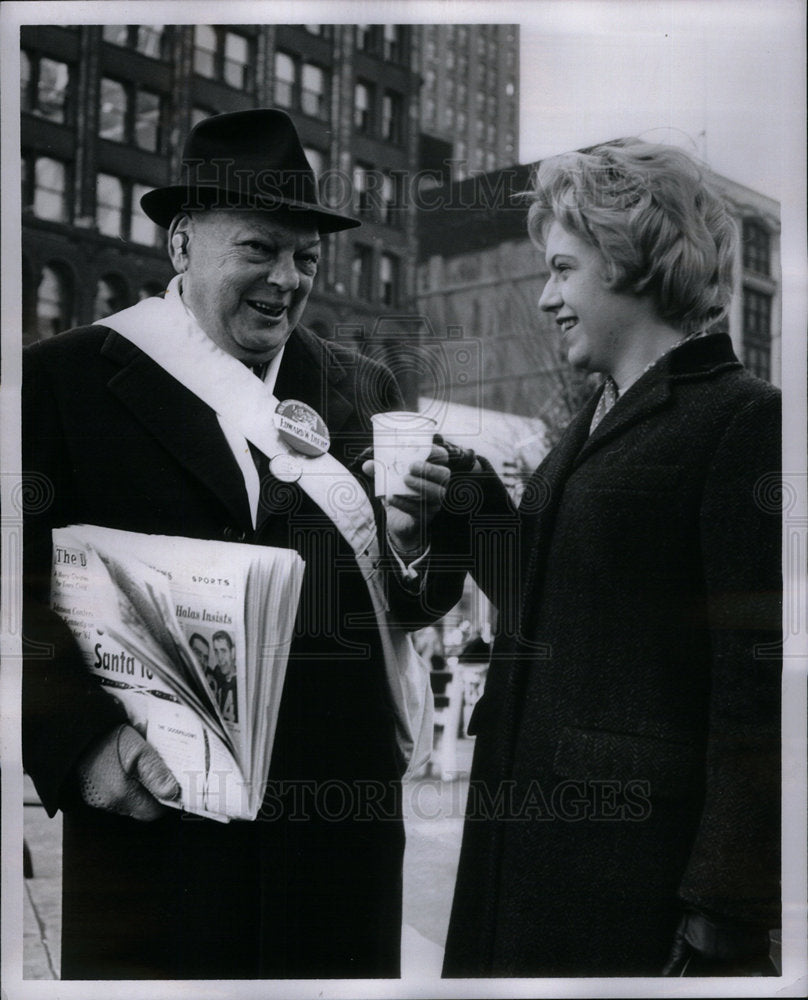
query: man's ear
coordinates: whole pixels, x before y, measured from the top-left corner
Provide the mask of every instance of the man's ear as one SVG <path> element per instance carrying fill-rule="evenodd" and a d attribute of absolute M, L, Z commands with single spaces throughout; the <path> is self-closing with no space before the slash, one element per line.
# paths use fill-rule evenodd
<path fill-rule="evenodd" d="M 170 225 L 168 232 L 168 251 L 174 270 L 178 273 L 182 273 L 188 269 L 188 245 L 190 225 L 190 219 L 188 215 L 183 214 L 175 216 Z"/>

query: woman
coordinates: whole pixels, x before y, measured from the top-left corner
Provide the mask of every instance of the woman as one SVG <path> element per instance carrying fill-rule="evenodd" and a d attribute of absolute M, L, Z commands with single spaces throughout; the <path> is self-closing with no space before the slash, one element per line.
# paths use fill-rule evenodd
<path fill-rule="evenodd" d="M 770 495 L 780 463 L 779 393 L 742 369 L 727 334 L 710 331 L 728 308 L 736 235 L 733 221 L 694 160 L 676 148 L 628 140 L 548 160 L 539 169 L 527 224 L 531 237 L 544 252 L 550 275 L 539 306 L 554 317 L 570 364 L 605 376 L 604 382 L 533 476 L 520 506 L 520 559 L 500 608 L 500 626 L 487 682 L 470 727 L 477 735 L 466 825 L 444 968 L 445 976 L 563 976 L 768 973 L 769 931 L 779 924 L 779 740 L 780 518 Z"/>

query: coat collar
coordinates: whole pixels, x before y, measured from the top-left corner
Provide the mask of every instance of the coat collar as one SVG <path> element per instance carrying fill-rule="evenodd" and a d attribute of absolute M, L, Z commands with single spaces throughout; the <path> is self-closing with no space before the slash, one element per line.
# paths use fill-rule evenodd
<path fill-rule="evenodd" d="M 729 337 L 723 333 L 691 339 L 684 342 L 666 355 L 630 387 L 590 435 L 589 430 L 600 393 L 595 393 L 571 422 L 557 445 L 548 455 L 527 483 L 520 506 L 520 519 L 522 527 L 522 565 L 528 568 L 523 581 L 539 580 L 550 534 L 549 526 L 553 523 L 566 480 L 575 469 L 601 447 L 644 419 L 670 405 L 678 382 L 711 378 L 727 369 L 741 367 L 733 351 Z M 525 605 L 536 599 L 531 585 L 524 587 L 523 598 Z"/>
<path fill-rule="evenodd" d="M 723 371 L 741 366 L 733 350 L 729 335 L 721 333 L 700 336 L 686 340 L 665 355 L 636 381 L 627 390 L 583 444 L 578 454 L 576 464 L 582 462 L 594 451 L 632 426 L 671 404 L 678 382 L 708 379 Z"/>
<path fill-rule="evenodd" d="M 225 439 L 214 411 L 166 372 L 135 345 L 116 332 L 111 331 L 101 347 L 101 354 L 119 368 L 108 381 L 108 388 L 184 467 L 218 497 L 239 524 L 252 525 L 242 474 Z M 274 393 L 279 399 L 296 398 L 315 408 L 326 421 L 332 435 L 342 427 L 354 409 L 353 405 L 337 388 L 348 374 L 331 347 L 311 332 L 298 326 L 287 343 Z"/>

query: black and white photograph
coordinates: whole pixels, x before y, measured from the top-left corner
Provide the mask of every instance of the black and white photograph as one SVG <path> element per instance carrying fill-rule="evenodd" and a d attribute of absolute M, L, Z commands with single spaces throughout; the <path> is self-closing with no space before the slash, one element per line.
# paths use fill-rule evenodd
<path fill-rule="evenodd" d="M 489 0 L 90 2 L 2 3 L 2 259 L 0 753 L 2 788 L 2 994 L 16 998 L 804 996 L 808 979 L 806 716 L 808 505 L 805 8 L 798 0 L 539 0 L 500 5 Z"/>

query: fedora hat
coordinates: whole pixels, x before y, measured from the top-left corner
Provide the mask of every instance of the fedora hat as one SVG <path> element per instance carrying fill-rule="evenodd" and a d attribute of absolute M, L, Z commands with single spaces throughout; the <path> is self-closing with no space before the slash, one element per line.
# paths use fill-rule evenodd
<path fill-rule="evenodd" d="M 167 229 L 177 213 L 210 209 L 252 209 L 266 211 L 282 209 L 294 218 L 299 215 L 301 223 L 313 223 L 322 234 L 360 226 L 360 221 L 322 208 L 319 203 L 315 175 L 307 159 L 293 122 L 285 112 L 277 109 L 254 109 L 216 115 L 201 120 L 189 133 L 183 152 L 179 184 L 150 191 L 141 198 L 141 205 L 148 218 Z"/>

